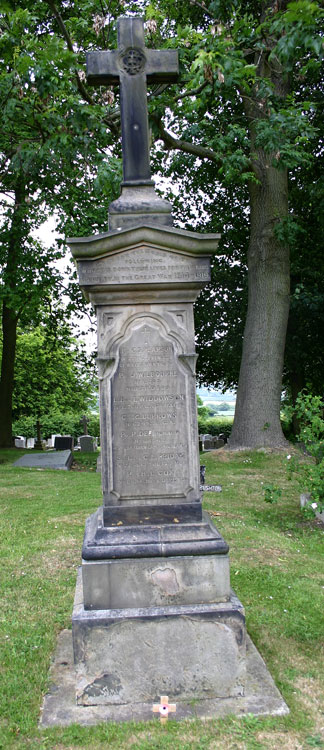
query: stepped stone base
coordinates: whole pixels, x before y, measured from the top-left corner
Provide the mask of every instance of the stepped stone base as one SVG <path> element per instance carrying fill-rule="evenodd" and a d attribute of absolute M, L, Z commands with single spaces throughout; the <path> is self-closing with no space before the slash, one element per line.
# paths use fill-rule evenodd
<path fill-rule="evenodd" d="M 136 700 L 132 703 L 113 705 L 83 705 L 76 702 L 77 679 L 73 659 L 72 638 L 71 631 L 65 630 L 59 634 L 56 652 L 50 671 L 50 688 L 44 699 L 40 719 L 40 728 L 59 726 L 68 726 L 74 723 L 84 726 L 90 726 L 102 722 L 146 721 L 154 719 L 159 722 L 158 715 L 152 712 L 153 700 L 150 696 L 146 702 Z M 205 720 L 219 718 L 232 714 L 237 716 L 256 715 L 271 715 L 282 716 L 289 713 L 288 707 L 278 690 L 262 658 L 248 635 L 246 641 L 246 671 L 245 694 L 226 698 L 205 698 L 197 700 L 183 701 L 176 698 L 176 712 L 171 715 L 169 721 L 179 721 L 199 718 Z"/>
<path fill-rule="evenodd" d="M 115 705 L 158 700 L 161 694 L 168 694 L 170 699 L 184 700 L 236 696 L 244 694 L 246 664 L 245 653 L 245 621 L 243 607 L 233 593 L 229 601 L 221 603 L 88 611 L 84 609 L 81 578 L 79 573 L 72 623 L 73 646 L 77 678 L 77 702 L 83 705 Z"/>

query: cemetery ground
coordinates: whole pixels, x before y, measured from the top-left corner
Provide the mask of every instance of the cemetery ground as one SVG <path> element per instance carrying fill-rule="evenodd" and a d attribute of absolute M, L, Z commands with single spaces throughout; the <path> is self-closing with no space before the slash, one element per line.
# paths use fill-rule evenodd
<path fill-rule="evenodd" d="M 42 730 L 38 728 L 40 706 L 48 685 L 48 670 L 58 634 L 64 628 L 70 628 L 77 569 L 79 565 L 85 518 L 101 504 L 100 475 L 95 472 L 96 454 L 82 455 L 80 471 L 61 472 L 13 467 L 13 462 L 22 452 L 14 449 L 0 452 L 1 544 L 2 607 L 0 628 L 1 638 L 1 721 L 0 748 L 18 750 L 84 750 L 124 749 L 141 750 L 213 750 L 277 748 L 296 750 L 324 746 L 324 584 L 323 555 L 324 527 L 319 521 L 306 519 L 300 512 L 298 486 L 287 478 L 285 453 L 212 451 L 200 457 L 206 468 L 206 483 L 223 485 L 220 493 L 205 492 L 204 505 L 230 546 L 232 586 L 246 608 L 247 628 L 290 709 L 289 716 L 228 718 L 208 721 L 175 722 L 172 718 L 163 726 L 155 715 L 149 723 L 101 724 L 91 727 L 72 726 Z M 264 485 L 271 484 L 283 489 L 278 504 L 270 505 L 264 501 Z"/>

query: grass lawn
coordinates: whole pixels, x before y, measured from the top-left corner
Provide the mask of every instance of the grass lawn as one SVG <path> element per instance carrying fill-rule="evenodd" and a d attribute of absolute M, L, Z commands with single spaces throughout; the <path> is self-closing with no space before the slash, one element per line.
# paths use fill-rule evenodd
<path fill-rule="evenodd" d="M 0 451 L 1 566 L 2 602 L 0 621 L 1 658 L 0 719 L 0 749 L 39 750 L 123 750 L 127 748 L 134 750 L 251 750 L 263 748 L 295 750 L 324 747 L 324 527 L 317 522 L 304 519 L 299 510 L 298 489 L 286 476 L 284 454 L 215 451 L 203 455 L 202 462 L 207 466 L 206 483 L 222 485 L 222 493 L 205 493 L 205 506 L 230 546 L 232 585 L 246 609 L 247 628 L 290 708 L 290 716 L 257 718 L 251 716 L 204 722 L 170 722 L 161 726 L 157 718 L 147 723 L 101 724 L 90 728 L 72 727 L 38 730 L 39 709 L 48 684 L 48 668 L 58 632 L 70 625 L 75 584 L 86 517 L 101 504 L 100 476 L 94 472 L 96 455 L 87 453 L 71 472 L 15 468 L 12 463 L 23 451 Z M 276 506 L 264 503 L 263 482 L 282 488 L 282 495 Z"/>

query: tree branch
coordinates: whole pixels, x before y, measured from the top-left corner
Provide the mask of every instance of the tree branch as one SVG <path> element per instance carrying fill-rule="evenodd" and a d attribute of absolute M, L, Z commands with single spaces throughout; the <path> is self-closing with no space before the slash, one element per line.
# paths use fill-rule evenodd
<path fill-rule="evenodd" d="M 74 55 L 75 53 L 73 47 L 72 39 L 71 38 L 60 13 L 55 4 L 54 0 L 46 0 L 58 24 L 60 30 L 66 42 L 68 48 Z M 84 100 L 91 105 L 93 105 L 94 101 L 80 78 L 79 74 L 77 70 L 75 70 L 75 76 L 78 89 Z M 119 135 L 119 130 L 111 119 L 111 117 L 104 117 L 104 121 L 115 135 Z"/>
<path fill-rule="evenodd" d="M 190 4 L 200 8 L 207 15 L 211 18 L 215 20 L 216 20 L 214 15 L 208 10 L 204 1 L 200 2 L 199 0 L 190 0 Z"/>
<path fill-rule="evenodd" d="M 161 120 L 157 115 L 152 114 L 150 117 L 157 126 L 161 137 L 167 147 L 170 148 L 180 150 L 197 156 L 203 159 L 207 159 L 216 163 L 220 164 L 220 159 L 217 155 L 216 152 L 211 149 L 201 146 L 201 145 L 188 142 L 182 139 L 175 138 L 165 129 Z"/>
<path fill-rule="evenodd" d="M 187 97 L 199 95 L 204 88 L 210 84 L 207 80 L 200 84 L 196 89 L 188 90 L 177 96 L 175 98 L 176 101 L 183 99 Z"/>

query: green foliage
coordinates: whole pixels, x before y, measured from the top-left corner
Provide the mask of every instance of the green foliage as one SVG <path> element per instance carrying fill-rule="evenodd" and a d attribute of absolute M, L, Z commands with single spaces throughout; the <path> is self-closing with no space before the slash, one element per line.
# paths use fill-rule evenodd
<path fill-rule="evenodd" d="M 269 484 L 263 485 L 264 497 L 265 502 L 272 504 L 273 504 L 277 503 L 280 498 L 282 494 L 282 489 L 278 487 L 271 483 L 267 483 Z"/>
<path fill-rule="evenodd" d="M 44 439 L 50 438 L 51 434 L 66 434 L 71 435 L 76 438 L 83 434 L 82 419 L 84 412 L 77 413 L 68 411 L 62 412 L 51 410 L 46 413 L 41 413 L 40 417 L 41 429 L 41 434 Z M 37 415 L 31 415 L 29 416 L 22 416 L 14 421 L 13 426 L 14 435 L 22 435 L 27 438 L 36 436 L 36 427 Z M 88 433 L 95 437 L 99 437 L 100 433 L 99 414 L 89 413 L 87 415 L 88 429 Z"/>
<path fill-rule="evenodd" d="M 309 453 L 315 458 L 318 463 L 321 459 L 324 451 L 324 402 L 321 396 L 311 394 L 303 391 L 298 396 L 294 407 L 286 407 L 286 413 L 289 419 L 293 412 L 297 415 L 300 425 L 299 439 L 304 443 Z"/>
<path fill-rule="evenodd" d="M 220 434 L 224 434 L 228 438 L 231 432 L 233 419 L 228 417 L 228 420 L 222 419 L 222 417 L 201 418 L 198 411 L 198 428 L 200 434 L 210 434 L 214 436 L 218 436 Z"/>
<path fill-rule="evenodd" d="M 230 411 L 231 409 L 231 405 L 225 402 L 224 403 L 218 404 L 217 407 L 217 411 Z"/>
<path fill-rule="evenodd" d="M 324 211 L 320 209 L 324 194 L 319 174 L 323 160 L 314 158 L 322 149 L 322 112 L 324 107 L 321 63 L 323 55 L 322 36 L 323 11 L 319 2 L 299 2 L 266 6 L 260 3 L 173 3 L 167 0 L 150 3 L 150 17 L 158 18 L 161 30 L 164 11 L 166 33 L 172 33 L 172 19 L 177 29 L 177 44 L 180 48 L 183 89 L 179 98 L 165 95 L 164 101 L 171 110 L 168 126 L 180 139 L 213 149 L 213 160 L 179 152 L 162 151 L 156 143 L 155 152 L 164 172 L 179 185 L 179 195 L 174 200 L 177 220 L 188 229 L 195 227 L 201 231 L 222 232 L 218 255 L 214 260 L 211 285 L 200 294 L 195 311 L 198 352 L 198 375 L 202 384 L 237 386 L 241 358 L 242 340 L 247 304 L 247 273 L 246 258 L 249 240 L 249 206 L 248 181 L 266 178 L 257 171 L 265 151 L 274 170 L 290 168 L 290 215 L 280 221 L 273 216 L 275 234 L 285 248 L 289 244 L 292 260 L 292 310 L 289 322 L 284 377 L 286 385 L 306 376 L 301 388 L 312 378 L 323 380 L 322 346 L 318 340 L 323 324 L 323 299 L 322 244 Z M 305 283 L 305 297 L 297 300 L 294 295 L 295 285 Z M 249 100 L 254 112 L 249 118 L 243 105 Z M 250 172 L 255 157 L 255 172 Z M 160 30 L 155 39 L 161 42 Z M 315 242 L 311 239 L 314 226 Z M 256 153 L 256 144 L 262 153 Z M 312 297 L 317 306 L 311 306 Z"/>
<path fill-rule="evenodd" d="M 313 515 L 317 512 L 322 512 L 324 509 L 324 415 L 324 400 L 319 396 L 315 396 L 309 393 L 301 392 L 297 397 L 294 409 L 291 406 L 287 411 L 289 416 L 293 410 L 298 419 L 300 426 L 299 438 L 305 446 L 308 454 L 314 459 L 310 462 L 303 462 L 297 461 L 295 457 L 289 457 L 288 471 L 290 477 L 294 474 L 296 474 L 301 489 L 310 493 L 310 498 L 305 507 L 305 513 Z"/>
<path fill-rule="evenodd" d="M 204 405 L 202 400 L 200 396 L 197 394 L 196 399 L 197 397 L 197 405 L 198 419 L 199 419 L 203 421 L 207 419 L 209 415 L 209 411 L 207 406 Z"/>
<path fill-rule="evenodd" d="M 94 392 L 95 384 L 92 364 L 80 342 L 73 338 L 71 331 L 68 325 L 57 320 L 54 330 L 50 326 L 41 325 L 31 330 L 20 331 L 18 336 L 15 375 L 15 384 L 13 404 L 14 419 L 23 416 L 32 416 L 43 420 L 47 413 L 57 411 L 80 412 L 87 409 L 94 401 Z"/>
<path fill-rule="evenodd" d="M 291 298 L 287 334 L 284 373 L 284 382 L 293 401 L 301 390 L 305 388 L 312 393 L 322 393 L 324 384 L 324 349 L 322 343 L 324 324 L 324 267 L 323 244 L 324 220 L 324 167 L 322 158 L 317 158 L 309 168 L 292 178 L 290 185 L 291 205 L 291 220 L 288 225 L 291 260 Z M 317 101 L 316 114 L 314 112 L 314 122 L 318 128 L 322 122 L 319 108 L 322 97 L 322 88 L 314 84 L 312 94 Z M 299 431 L 295 419 L 295 431 Z"/>

